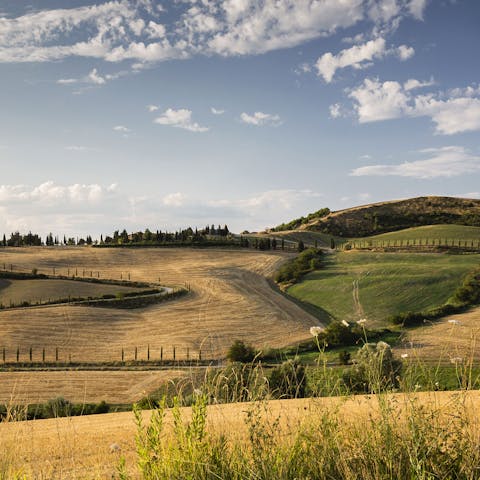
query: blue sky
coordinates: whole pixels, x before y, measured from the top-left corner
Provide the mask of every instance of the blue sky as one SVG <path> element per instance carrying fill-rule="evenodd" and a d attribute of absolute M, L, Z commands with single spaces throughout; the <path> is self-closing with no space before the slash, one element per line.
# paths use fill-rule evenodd
<path fill-rule="evenodd" d="M 98 235 L 118 229 L 162 229 L 227 222 L 233 231 L 262 229 L 324 207 L 338 209 L 371 202 L 429 194 L 480 197 L 480 66 L 477 49 L 480 43 L 480 3 L 475 0 L 192 0 L 163 1 L 143 0 L 94 1 L 2 0 L 0 8 L 0 232 L 27 231 Z"/>

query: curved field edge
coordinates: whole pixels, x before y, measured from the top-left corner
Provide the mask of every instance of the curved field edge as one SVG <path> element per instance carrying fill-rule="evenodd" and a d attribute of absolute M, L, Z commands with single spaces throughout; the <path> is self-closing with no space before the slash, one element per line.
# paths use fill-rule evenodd
<path fill-rule="evenodd" d="M 220 249 L 199 250 L 185 249 L 90 249 L 78 247 L 61 249 L 31 248 L 1 250 L 6 261 L 25 271 L 55 268 L 59 274 L 72 268 L 100 271 L 102 277 L 117 278 L 128 273 L 132 281 L 159 282 L 169 285 L 190 285 L 190 295 L 172 301 L 135 310 L 99 309 L 83 305 L 72 306 L 33 308 L 26 315 L 21 311 L 0 311 L 0 327 L 3 333 L 2 340 L 10 355 L 19 347 L 26 353 L 31 346 L 37 354 L 45 347 L 50 360 L 55 348 L 59 347 L 63 361 L 70 356 L 73 362 L 85 362 L 120 361 L 123 348 L 126 360 L 131 360 L 137 347 L 142 360 L 149 344 L 155 359 L 159 357 L 161 348 L 170 355 L 174 346 L 179 354 L 185 356 L 188 348 L 193 356 L 201 349 L 206 359 L 223 357 L 234 340 L 242 339 L 260 348 L 286 346 L 308 338 L 310 326 L 318 324 L 318 320 L 271 288 L 267 280 L 289 255 L 278 252 L 263 252 Z"/>
<path fill-rule="evenodd" d="M 416 312 L 433 309 L 442 305 L 452 296 L 464 277 L 480 263 L 480 255 L 460 256 L 437 254 L 353 252 L 340 252 L 325 257 L 324 268 L 306 275 L 301 282 L 288 288 L 288 294 L 304 302 L 312 304 L 324 310 L 333 318 L 339 320 L 356 321 L 362 318 L 369 320 L 371 326 L 380 327 L 388 326 L 388 317 L 411 311 Z"/>
<path fill-rule="evenodd" d="M 476 413 L 480 405 L 480 393 L 476 391 L 462 392 L 435 392 L 411 394 L 398 394 L 312 399 L 279 400 L 258 404 L 247 404 L 243 403 L 208 406 L 206 412 L 207 432 L 215 438 L 224 435 L 227 444 L 247 447 L 249 440 L 249 415 L 266 428 L 263 433 L 273 442 L 268 448 L 277 448 L 282 445 L 291 449 L 290 440 L 295 438 L 299 431 L 309 431 L 311 435 L 303 438 L 304 442 L 320 442 L 322 435 L 317 434 L 322 430 L 325 435 L 332 435 L 329 426 L 334 429 L 336 440 L 346 439 L 362 430 L 373 439 L 378 437 L 383 419 L 394 422 L 400 433 L 407 417 L 412 421 L 426 419 L 421 425 L 427 427 L 426 433 L 442 429 L 444 435 L 454 428 L 452 420 L 461 415 L 463 430 L 473 444 L 478 443 L 478 417 Z M 124 457 L 130 474 L 136 474 L 135 436 L 136 430 L 133 414 L 128 412 L 83 417 L 65 418 L 0 424 L 1 459 L 4 467 L 24 472 L 27 478 L 56 478 L 69 479 L 92 478 L 103 479 L 116 477 L 120 457 Z M 171 411 L 167 411 L 164 422 L 165 427 L 164 442 L 172 437 L 173 416 Z M 180 415 L 181 421 L 190 421 L 192 413 L 192 408 L 181 408 Z M 148 423 L 152 412 L 142 412 L 143 421 Z M 408 427 L 403 438 L 404 442 L 414 441 L 408 435 Z M 378 444 L 379 452 L 388 446 Z M 410 416 L 410 412 L 417 413 L 415 417 Z"/>

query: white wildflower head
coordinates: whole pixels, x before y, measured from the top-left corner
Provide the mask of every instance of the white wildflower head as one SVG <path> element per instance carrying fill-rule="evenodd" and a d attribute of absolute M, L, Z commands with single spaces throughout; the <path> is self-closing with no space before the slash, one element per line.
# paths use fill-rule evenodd
<path fill-rule="evenodd" d="M 368 321 L 364 318 L 359 320 L 358 319 L 357 324 L 362 325 L 363 325 Z"/>
<path fill-rule="evenodd" d="M 401 358 L 406 359 L 404 358 L 408 358 L 409 354 L 408 356 L 408 353 L 403 353 L 402 355 L 401 353 Z"/>
<path fill-rule="evenodd" d="M 454 319 L 450 319 L 449 321 L 448 319 L 448 323 L 455 325 L 459 325 L 462 323 L 458 320 Z"/>
<path fill-rule="evenodd" d="M 463 362 L 463 358 L 459 357 L 454 357 L 450 359 L 450 361 L 452 364 L 456 364 L 461 363 Z"/>
<path fill-rule="evenodd" d="M 322 331 L 323 330 L 322 327 L 318 326 L 312 326 L 310 329 L 310 334 L 315 337 L 319 337 L 318 336 Z"/>
<path fill-rule="evenodd" d="M 383 350 L 390 349 L 390 345 L 387 343 L 383 341 L 379 341 L 376 346 L 377 350 Z"/>
<path fill-rule="evenodd" d="M 416 384 L 414 387 L 415 391 L 419 390 L 423 387 L 419 384 Z"/>
<path fill-rule="evenodd" d="M 348 329 L 350 325 L 349 324 L 346 320 L 342 320 L 341 322 L 343 326 L 347 327 Z"/>

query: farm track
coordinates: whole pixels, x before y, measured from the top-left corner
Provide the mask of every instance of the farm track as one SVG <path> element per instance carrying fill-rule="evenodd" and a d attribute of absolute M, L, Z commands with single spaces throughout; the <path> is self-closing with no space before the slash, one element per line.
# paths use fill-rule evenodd
<path fill-rule="evenodd" d="M 29 349 L 33 350 L 33 361 L 40 361 L 44 347 L 47 362 L 55 361 L 55 349 L 58 348 L 59 361 L 86 362 L 103 362 L 120 361 L 123 348 L 126 361 L 133 360 L 136 348 L 139 360 L 146 360 L 149 345 L 151 360 L 159 360 L 161 347 L 165 359 L 172 359 L 174 346 L 178 360 L 185 359 L 188 350 L 193 359 L 201 349 L 204 358 L 221 358 L 235 339 L 241 339 L 258 347 L 280 347 L 303 340 L 309 336 L 309 327 L 318 324 L 318 320 L 271 288 L 267 279 L 288 256 L 279 252 L 263 252 L 217 249 L 200 250 L 186 249 L 105 249 L 83 248 L 2 248 L 0 262 L 13 265 L 16 270 L 30 271 L 34 267 L 41 273 L 67 274 L 67 268 L 99 272 L 102 278 L 120 279 L 130 275 L 131 281 L 160 282 L 165 285 L 190 285 L 192 290 L 186 297 L 136 310 L 126 310 L 82 306 L 46 307 L 0 312 L 0 347 L 6 346 L 7 361 L 15 360 L 16 348 L 20 346 L 20 361 L 28 361 Z M 2 389 L 0 401 L 7 401 L 10 393 Z"/>

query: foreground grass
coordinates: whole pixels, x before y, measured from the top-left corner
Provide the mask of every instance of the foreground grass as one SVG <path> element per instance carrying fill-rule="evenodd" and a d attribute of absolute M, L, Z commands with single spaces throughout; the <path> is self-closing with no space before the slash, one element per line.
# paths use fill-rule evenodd
<path fill-rule="evenodd" d="M 477 412 L 480 405 L 480 393 L 475 391 L 393 394 L 313 399 L 301 399 L 205 406 L 201 394 L 194 408 L 161 409 L 140 414 L 141 424 L 136 426 L 131 412 L 83 417 L 4 424 L 0 425 L 0 478 L 9 480 L 24 473 L 27 479 L 109 479 L 113 478 L 174 479 L 341 479 L 428 479 L 478 479 L 480 443 Z M 117 469 L 125 461 L 120 474 Z"/>
<path fill-rule="evenodd" d="M 325 258 L 323 268 L 305 276 L 301 282 L 289 288 L 288 293 L 299 300 L 312 304 L 325 310 L 335 319 L 357 320 L 366 316 L 377 327 L 387 326 L 386 319 L 390 316 L 409 311 L 421 311 L 440 306 L 445 303 L 459 285 L 465 275 L 480 263 L 480 255 L 461 255 L 356 252 L 341 252 Z"/>

